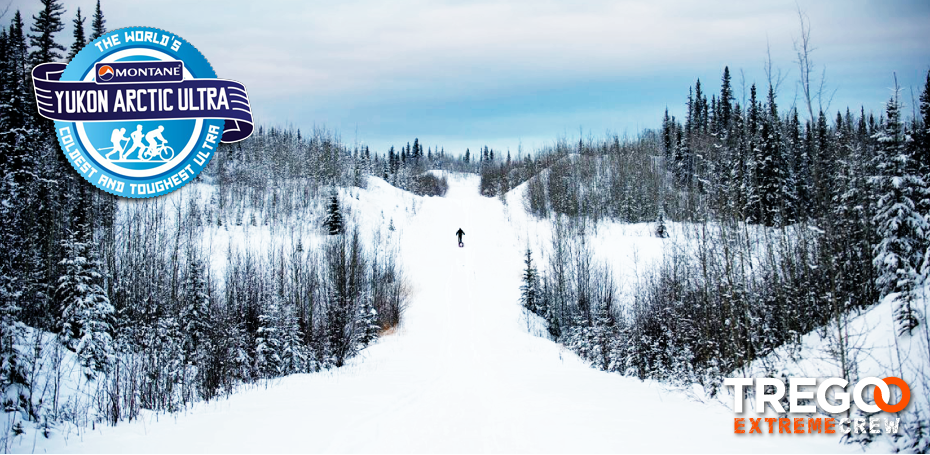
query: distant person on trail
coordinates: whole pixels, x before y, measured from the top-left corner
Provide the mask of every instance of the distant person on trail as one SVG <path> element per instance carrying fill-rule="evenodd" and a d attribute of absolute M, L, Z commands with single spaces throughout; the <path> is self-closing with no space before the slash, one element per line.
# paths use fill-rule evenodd
<path fill-rule="evenodd" d="M 458 237 L 458 241 L 459 247 L 463 247 L 464 245 L 462 240 L 462 236 L 465 234 L 463 230 L 460 228 L 459 228 L 455 235 Z"/>

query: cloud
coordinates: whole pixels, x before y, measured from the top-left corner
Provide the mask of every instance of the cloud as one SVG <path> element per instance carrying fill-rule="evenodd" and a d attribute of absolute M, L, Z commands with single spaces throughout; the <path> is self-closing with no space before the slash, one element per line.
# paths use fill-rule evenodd
<path fill-rule="evenodd" d="M 797 6 L 793 0 L 749 2 L 668 0 L 664 1 L 426 1 L 422 0 L 318 2 L 252 1 L 193 2 L 172 1 L 102 2 L 109 26 L 148 25 L 166 28 L 188 39 L 206 55 L 220 75 L 245 82 L 259 118 L 280 124 L 328 124 L 345 132 L 359 129 L 359 135 L 385 147 L 389 137 L 432 136 L 454 138 L 534 137 L 576 131 L 580 123 L 594 131 L 631 129 L 637 126 L 655 126 L 666 104 L 679 114 L 689 85 L 699 77 L 715 91 L 724 65 L 745 69 L 749 81 L 763 82 L 762 65 L 768 43 L 775 64 L 789 73 L 780 98 L 790 104 L 793 94 L 793 38 L 798 35 Z M 926 1 L 878 2 L 866 0 L 801 2 L 813 25 L 814 62 L 826 66 L 828 79 L 838 90 L 835 102 L 865 103 L 879 109 L 893 70 L 897 70 L 904 84 L 917 84 L 930 62 L 926 26 L 930 21 L 930 7 Z M 67 2 L 69 10 L 80 5 L 87 16 L 93 7 L 93 1 Z M 34 11 L 38 2 L 14 2 L 14 6 Z"/>

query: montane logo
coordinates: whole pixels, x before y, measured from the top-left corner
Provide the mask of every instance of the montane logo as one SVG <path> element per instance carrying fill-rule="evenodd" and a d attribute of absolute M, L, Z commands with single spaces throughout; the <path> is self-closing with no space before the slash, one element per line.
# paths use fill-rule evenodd
<path fill-rule="evenodd" d="M 168 82 L 181 82 L 184 78 L 184 67 L 182 61 L 137 61 L 133 62 L 120 62 L 98 63 L 96 67 L 98 84 Z"/>
<path fill-rule="evenodd" d="M 110 81 L 114 76 L 114 71 L 112 67 L 108 65 L 103 65 L 98 68 L 97 75 L 98 80 L 105 82 Z"/>
<path fill-rule="evenodd" d="M 116 76 L 120 78 L 139 78 L 162 77 L 181 77 L 180 67 L 159 68 L 158 67 L 140 68 L 131 67 L 127 68 L 120 68 L 116 70 Z"/>

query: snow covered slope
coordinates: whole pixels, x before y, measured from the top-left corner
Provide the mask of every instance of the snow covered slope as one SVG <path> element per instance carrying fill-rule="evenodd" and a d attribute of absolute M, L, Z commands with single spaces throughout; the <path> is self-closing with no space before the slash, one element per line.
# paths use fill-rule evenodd
<path fill-rule="evenodd" d="M 478 177 L 452 175 L 447 198 L 418 198 L 416 215 L 398 224 L 401 252 L 412 287 L 412 299 L 400 329 L 367 349 L 346 367 L 313 375 L 294 375 L 176 415 L 149 415 L 137 422 L 36 442 L 36 451 L 69 452 L 630 452 L 859 452 L 859 447 L 839 445 L 835 436 L 765 435 L 750 438 L 733 434 L 733 413 L 720 403 L 703 404 L 654 384 L 596 371 L 550 340 L 531 335 L 518 302 L 524 240 L 515 235 L 507 216 L 508 209 L 497 200 L 478 196 Z M 13 451 L 33 451 L 32 440 L 14 443 Z M 453 234 L 460 227 L 465 231 L 464 248 L 458 248 Z"/>

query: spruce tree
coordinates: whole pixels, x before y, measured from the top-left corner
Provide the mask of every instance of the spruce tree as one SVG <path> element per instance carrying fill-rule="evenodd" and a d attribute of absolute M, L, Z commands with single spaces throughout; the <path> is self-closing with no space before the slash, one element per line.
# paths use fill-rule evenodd
<path fill-rule="evenodd" d="M 344 230 L 343 219 L 338 198 L 338 194 L 334 189 L 332 193 L 327 211 L 327 217 L 323 225 L 328 228 L 329 235 L 337 235 L 342 234 Z"/>
<path fill-rule="evenodd" d="M 786 163 L 786 188 L 785 193 L 786 199 L 784 203 L 785 209 L 786 222 L 793 222 L 799 220 L 802 215 L 801 208 L 801 180 L 803 177 L 801 168 L 802 154 L 799 119 L 797 109 L 792 109 L 788 116 L 784 131 L 784 156 Z"/>
<path fill-rule="evenodd" d="M 762 126 L 760 132 L 760 143 L 755 157 L 756 169 L 755 183 L 756 185 L 757 205 L 753 211 L 755 220 L 767 226 L 773 226 L 780 219 L 782 203 L 787 199 L 785 194 L 786 186 L 783 163 L 781 155 L 781 142 L 780 128 L 773 89 L 770 85 L 768 97 L 769 110 L 767 115 L 762 118 Z"/>
<path fill-rule="evenodd" d="M 925 174 L 930 173 L 930 71 L 928 71 L 925 86 L 920 96 L 919 107 L 919 118 L 916 130 L 914 135 L 916 155 L 916 160 L 920 167 L 920 171 Z"/>
<path fill-rule="evenodd" d="M 278 327 L 280 314 L 280 306 L 277 296 L 272 296 L 266 304 L 259 318 L 259 326 L 256 333 L 255 361 L 254 368 L 262 377 L 271 378 L 283 375 L 282 367 L 281 350 L 283 344 Z"/>
<path fill-rule="evenodd" d="M 694 125 L 692 121 L 693 116 L 694 104 L 691 90 L 689 87 L 688 106 L 688 112 L 683 130 L 679 139 L 674 158 L 674 172 L 678 179 L 679 184 L 686 188 L 690 188 L 693 174 L 693 158 L 690 145 Z"/>
<path fill-rule="evenodd" d="M 86 18 L 82 17 L 80 8 L 77 8 L 75 19 L 73 21 L 73 33 L 74 41 L 71 47 L 67 60 L 70 61 L 82 50 L 86 43 L 84 28 L 83 24 Z"/>
<path fill-rule="evenodd" d="M 746 198 L 746 190 L 745 186 L 747 170 L 746 138 L 745 129 L 745 118 L 738 102 L 732 112 L 731 132 L 729 138 L 730 146 L 728 152 L 729 171 L 725 170 L 721 172 L 729 172 L 727 179 L 727 194 L 726 209 L 737 219 L 742 219 Z"/>
<path fill-rule="evenodd" d="M 375 340 L 380 332 L 381 328 L 378 324 L 379 315 L 376 309 L 373 305 L 372 299 L 366 295 L 359 306 L 358 313 L 356 317 L 356 324 L 359 328 L 358 332 L 358 336 L 360 347 L 366 346 Z"/>
<path fill-rule="evenodd" d="M 95 11 L 92 22 L 92 32 L 90 36 L 89 40 L 92 41 L 100 37 L 106 33 L 105 20 L 101 8 L 100 4 L 100 0 L 97 0 L 96 5 Z M 298 142 L 299 140 L 299 129 L 298 131 Z"/>
<path fill-rule="evenodd" d="M 31 117 L 28 110 L 35 102 L 30 100 L 33 96 L 29 91 L 29 74 L 31 66 L 28 57 L 28 48 L 21 15 L 18 10 L 10 24 L 7 42 L 7 50 L 4 68 L 4 77 L 8 78 L 5 85 L 2 89 L 4 114 L 0 122 L 4 122 L 5 126 L 4 132 L 26 127 Z"/>
<path fill-rule="evenodd" d="M 928 71 L 926 83 L 925 87 L 920 97 L 920 107 L 919 105 L 920 118 L 914 136 L 914 152 L 916 164 L 918 171 L 923 178 L 925 183 L 930 184 L 930 71 Z M 926 283 L 930 274 L 930 248 L 925 248 L 924 256 L 921 273 L 923 282 Z M 926 220 L 930 221 L 930 199 L 926 198 L 922 198 L 919 204 L 919 210 Z"/>
<path fill-rule="evenodd" d="M 719 126 L 719 131 L 728 133 L 729 131 L 733 97 L 731 85 L 731 78 L 728 66 L 726 66 L 722 77 L 722 83 L 720 97 L 718 101 L 715 119 L 718 120 Z"/>
<path fill-rule="evenodd" d="M 531 250 L 527 247 L 524 261 L 525 267 L 523 275 L 523 283 L 521 287 L 521 302 L 528 311 L 538 314 L 537 302 L 538 284 L 537 272 L 533 264 Z"/>
<path fill-rule="evenodd" d="M 668 108 L 666 106 L 662 128 L 662 143 L 666 162 L 670 161 L 673 156 L 673 126 L 668 112 Z"/>
<path fill-rule="evenodd" d="M 706 99 L 703 94 L 700 81 L 701 80 L 697 79 L 695 89 L 694 107 L 692 110 L 692 125 L 697 131 L 704 132 L 706 129 L 706 114 L 707 112 Z"/>
<path fill-rule="evenodd" d="M 37 16 L 33 16 L 34 23 L 30 29 L 34 34 L 29 35 L 31 46 L 36 49 L 29 55 L 33 65 L 60 60 L 63 55 L 58 51 L 65 51 L 66 48 L 57 43 L 54 38 L 55 34 L 63 30 L 64 26 L 61 17 L 65 10 L 58 0 L 40 0 L 43 6 Z"/>
<path fill-rule="evenodd" d="M 204 356 L 201 345 L 207 341 L 212 331 L 212 327 L 210 303 L 206 280 L 206 272 L 200 259 L 193 252 L 188 259 L 187 277 L 182 286 L 181 299 L 181 311 L 179 317 L 180 325 L 185 337 L 183 344 L 183 349 L 189 363 L 198 364 Z"/>
<path fill-rule="evenodd" d="M 813 164 L 814 204 L 813 213 L 824 217 L 829 211 L 831 196 L 834 192 L 833 183 L 833 177 L 836 172 L 837 153 L 834 138 L 830 131 L 825 114 L 821 111 L 818 116 L 816 127 L 816 139 L 812 164 Z"/>
<path fill-rule="evenodd" d="M 876 269 L 877 277 L 876 283 L 883 296 L 897 292 L 895 315 L 899 333 L 910 333 L 919 323 L 913 305 L 915 287 L 919 284 L 918 269 L 924 255 L 928 230 L 927 220 L 917 212 L 917 200 L 927 197 L 926 185 L 922 177 L 916 173 L 910 140 L 904 129 L 900 116 L 900 107 L 897 87 L 886 108 L 886 119 L 880 131 L 873 136 L 878 144 L 875 166 L 877 175 L 869 179 L 874 188 L 874 197 L 876 208 L 873 222 L 880 242 L 874 247 L 873 265 Z"/>
<path fill-rule="evenodd" d="M 26 326 L 19 320 L 23 294 L 21 282 L 21 266 L 24 246 L 20 240 L 13 221 L 17 217 L 12 204 L 0 202 L 0 219 L 5 220 L 0 225 L 0 243 L 6 251 L 0 258 L 0 392 L 7 396 L 13 395 L 9 391 L 12 386 L 25 385 L 27 381 L 23 363 L 20 358 L 20 353 L 16 346 L 22 342 L 25 335 Z M 16 188 L 2 157 L 0 157 L 0 201 L 16 201 Z M 0 57 L 4 56 L 6 33 L 4 29 L 0 34 Z M 0 125 L 4 121 L 0 116 Z"/>
<path fill-rule="evenodd" d="M 285 305 L 282 309 L 279 331 L 281 368 L 282 374 L 288 374 L 308 372 L 312 371 L 308 364 L 309 357 L 306 344 L 303 342 L 300 327 L 299 319 L 290 305 Z"/>
<path fill-rule="evenodd" d="M 759 157 L 763 155 L 760 147 L 760 108 L 757 101 L 757 93 L 755 83 L 750 86 L 750 99 L 747 108 L 746 141 L 744 146 L 741 150 L 744 154 L 746 171 L 742 185 L 745 195 L 745 204 L 742 208 L 745 219 L 756 223 L 760 221 L 761 195 L 759 191 L 758 180 L 760 172 L 759 167 Z"/>
<path fill-rule="evenodd" d="M 107 296 L 101 286 L 102 280 L 99 263 L 87 224 L 79 224 L 61 244 L 65 252 L 65 257 L 60 264 L 64 272 L 59 279 L 56 295 L 62 309 L 60 331 L 61 341 L 70 349 L 75 351 L 85 369 L 85 373 L 90 379 L 98 372 L 107 371 L 110 364 L 112 352 L 111 341 L 111 322 L 114 310 Z"/>

